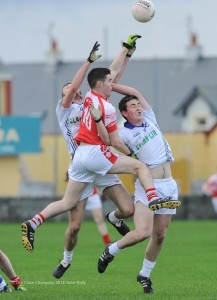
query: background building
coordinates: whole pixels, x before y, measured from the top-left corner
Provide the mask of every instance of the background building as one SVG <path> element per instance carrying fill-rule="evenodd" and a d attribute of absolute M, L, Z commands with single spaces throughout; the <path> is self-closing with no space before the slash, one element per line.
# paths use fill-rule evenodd
<path fill-rule="evenodd" d="M 182 59 L 160 59 L 136 60 L 132 58 L 121 80 L 122 83 L 136 87 L 143 93 L 154 109 L 160 126 L 171 146 L 174 154 L 175 160 L 173 167 L 174 178 L 179 182 L 181 194 L 200 193 L 200 185 L 210 174 L 215 172 L 217 167 L 216 147 L 217 123 L 217 57 L 203 57 L 202 48 L 197 42 L 197 37 L 193 34 L 187 49 L 186 56 Z M 35 195 L 58 195 L 63 193 L 65 188 L 64 176 L 68 166 L 69 160 L 64 141 L 61 135 L 55 112 L 56 105 L 61 96 L 61 92 L 63 84 L 70 81 L 80 66 L 82 62 L 62 62 L 61 53 L 55 40 L 51 40 L 51 46 L 44 63 L 24 64 L 0 64 L 1 95 L 0 102 L 1 111 L 0 124 L 0 150 L 4 139 L 4 129 L 1 122 L 3 115 L 17 116 L 26 116 L 40 119 L 40 149 L 35 153 L 29 151 L 17 152 L 13 154 L 0 152 L 0 178 L 2 185 L 0 192 L 0 196 Z M 117 109 L 119 127 L 124 123 L 118 111 L 119 95 L 115 94 L 109 99 Z M 133 177 L 129 175 L 121 175 L 129 190 L 133 193 Z M 35 140 L 35 135 L 33 131 L 24 142 L 31 145 Z M 94 67 L 109 66 L 112 61 L 98 61 Z M 82 89 L 84 93 L 87 89 L 87 84 L 85 80 Z"/>

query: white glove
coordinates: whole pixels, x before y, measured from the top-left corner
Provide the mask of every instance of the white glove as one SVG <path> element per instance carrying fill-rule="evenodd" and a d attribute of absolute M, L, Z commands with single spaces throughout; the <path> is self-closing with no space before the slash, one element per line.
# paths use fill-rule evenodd
<path fill-rule="evenodd" d="M 95 121 L 97 123 L 101 121 L 102 113 L 102 111 L 100 103 L 98 104 L 98 108 L 95 108 L 94 104 L 93 106 L 93 102 L 90 107 L 90 111 L 91 115 Z"/>

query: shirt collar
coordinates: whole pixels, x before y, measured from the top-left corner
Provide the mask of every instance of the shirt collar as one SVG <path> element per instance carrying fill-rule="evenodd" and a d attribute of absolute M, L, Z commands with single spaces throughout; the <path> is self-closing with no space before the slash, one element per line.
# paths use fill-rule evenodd
<path fill-rule="evenodd" d="M 106 101 L 108 101 L 108 98 L 103 97 L 101 94 L 94 92 L 96 91 L 91 90 L 91 93 L 96 96 L 105 100 Z"/>
<path fill-rule="evenodd" d="M 144 127 L 144 126 L 143 122 L 142 125 L 136 126 L 133 125 L 127 122 L 125 122 L 124 125 L 124 127 L 131 129 L 135 128 L 136 127 L 140 128 L 138 127 Z"/>

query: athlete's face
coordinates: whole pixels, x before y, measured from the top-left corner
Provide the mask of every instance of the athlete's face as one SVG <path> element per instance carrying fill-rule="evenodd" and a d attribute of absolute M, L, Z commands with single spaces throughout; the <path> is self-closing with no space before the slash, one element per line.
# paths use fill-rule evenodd
<path fill-rule="evenodd" d="M 139 101 L 140 100 L 135 99 L 131 99 L 133 100 L 128 101 L 126 105 L 126 111 L 122 112 L 123 116 L 124 116 L 127 118 L 128 122 L 134 125 L 139 125 L 142 123 L 143 117 L 143 111 L 144 111 Z"/>
<path fill-rule="evenodd" d="M 101 86 L 101 93 L 105 98 L 109 98 L 112 92 L 112 88 L 113 84 L 112 82 L 112 78 L 110 74 L 108 74 L 105 79 L 104 82 L 100 82 L 102 83 Z"/>
<path fill-rule="evenodd" d="M 83 96 L 79 88 L 75 95 L 74 99 L 72 99 L 72 102 L 79 103 L 81 103 L 83 99 Z M 71 85 L 71 83 L 70 83 L 68 84 L 65 86 L 64 87 L 62 92 L 64 97 L 66 95 Z"/>
<path fill-rule="evenodd" d="M 78 103 L 82 102 L 83 98 L 82 92 L 79 90 L 76 92 L 75 99 L 75 101 L 72 101 Z"/>

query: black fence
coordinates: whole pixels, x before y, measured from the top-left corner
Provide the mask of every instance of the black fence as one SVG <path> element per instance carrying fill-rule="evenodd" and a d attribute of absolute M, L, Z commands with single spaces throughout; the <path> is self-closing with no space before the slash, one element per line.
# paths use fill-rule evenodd
<path fill-rule="evenodd" d="M 59 200 L 61 198 L 41 197 L 28 198 L 20 197 L 15 198 L 0 198 L 0 222 L 11 222 L 24 221 L 32 217 L 43 209 L 50 203 L 53 201 Z M 213 219 L 217 218 L 217 214 L 214 212 L 211 201 L 211 198 L 207 196 L 184 196 L 179 196 L 182 203 L 181 207 L 177 209 L 177 214 L 172 219 L 187 220 Z M 114 204 L 108 199 L 103 202 L 103 210 L 105 214 L 111 211 L 115 208 Z M 58 216 L 52 219 L 58 221 L 67 220 L 67 213 Z M 88 210 L 83 217 L 87 219 L 91 218 L 91 214 Z"/>

